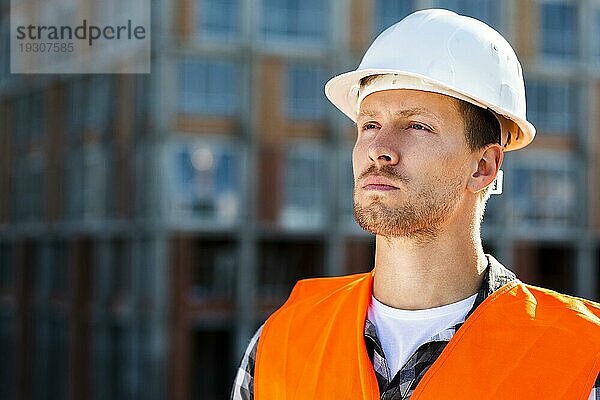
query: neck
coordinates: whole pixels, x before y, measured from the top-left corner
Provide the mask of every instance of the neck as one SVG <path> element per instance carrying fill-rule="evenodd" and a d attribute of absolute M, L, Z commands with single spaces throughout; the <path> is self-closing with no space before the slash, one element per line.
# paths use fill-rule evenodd
<path fill-rule="evenodd" d="M 404 238 L 392 238 L 376 236 L 375 271 L 373 289 L 373 295 L 381 302 L 394 308 L 411 310 L 432 308 L 460 301 L 476 293 L 481 283 L 487 265 L 487 261 L 481 243 L 478 223 L 457 224 L 450 227 L 445 227 L 437 235 L 426 242 Z"/>

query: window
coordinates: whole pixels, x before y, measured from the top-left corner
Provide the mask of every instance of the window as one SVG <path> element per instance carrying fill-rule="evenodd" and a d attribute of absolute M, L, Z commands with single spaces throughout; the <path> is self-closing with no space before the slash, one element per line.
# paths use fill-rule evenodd
<path fill-rule="evenodd" d="M 43 208 L 44 190 L 43 186 L 44 182 L 45 158 L 39 151 L 30 155 L 28 159 L 28 165 L 26 189 L 26 198 L 22 199 L 26 203 L 28 218 L 34 220 L 40 220 L 43 215 Z"/>
<path fill-rule="evenodd" d="M 152 194 L 150 188 L 152 182 L 149 175 L 151 161 L 148 156 L 148 147 L 143 144 L 138 144 L 134 156 L 135 167 L 134 176 L 135 186 L 134 190 L 135 202 L 135 214 L 138 216 L 147 216 L 150 212 Z"/>
<path fill-rule="evenodd" d="M 97 75 L 91 75 L 88 85 L 86 115 L 86 125 L 101 134 L 105 133 L 110 127 L 112 118 L 114 117 L 112 110 L 115 103 L 116 99 L 113 93 L 113 80 L 110 75 Z"/>
<path fill-rule="evenodd" d="M 85 149 L 84 161 L 83 194 L 83 208 L 84 218 L 102 218 L 107 216 L 108 181 L 107 183 L 109 161 L 107 151 L 99 146 L 92 146 Z"/>
<path fill-rule="evenodd" d="M 134 360 L 134 356 L 135 347 L 128 327 L 119 321 L 111 323 L 108 330 L 108 354 L 106 355 L 108 368 L 108 377 L 107 381 L 102 383 L 108 384 L 105 393 L 109 394 L 108 398 L 118 400 L 135 398 L 135 382 L 132 375 L 135 375 Z"/>
<path fill-rule="evenodd" d="M 65 110 L 63 114 L 64 118 L 64 124 L 67 138 L 72 141 L 73 141 L 80 137 L 82 133 L 85 113 L 85 109 L 84 108 L 87 103 L 85 102 L 86 92 L 85 94 L 86 82 L 82 79 L 76 79 L 66 84 L 65 89 L 65 98 L 64 102 L 65 106 Z"/>
<path fill-rule="evenodd" d="M 67 155 L 64 175 L 66 191 L 65 198 L 65 214 L 68 219 L 75 220 L 81 218 L 83 214 L 84 198 L 84 170 L 83 159 L 81 151 L 72 151 Z"/>
<path fill-rule="evenodd" d="M 49 268 L 49 288 L 52 297 L 67 298 L 69 284 L 68 279 L 68 259 L 66 242 L 58 241 L 51 244 L 50 249 L 50 254 L 48 258 Z"/>
<path fill-rule="evenodd" d="M 556 57 L 565 59 L 569 59 L 577 56 L 578 51 L 577 12 L 576 4 L 566 3 L 542 3 L 540 6 L 540 51 L 545 56 Z"/>
<path fill-rule="evenodd" d="M 149 111 L 152 100 L 150 97 L 150 83 L 149 74 L 136 74 L 134 80 L 135 93 L 134 96 L 134 135 L 136 139 L 146 136 L 149 124 Z"/>
<path fill-rule="evenodd" d="M 241 23 L 240 14 L 240 0 L 200 0 L 198 7 L 196 6 L 199 31 L 203 38 L 206 37 L 210 39 L 232 39 L 238 37 L 240 33 L 240 27 Z"/>
<path fill-rule="evenodd" d="M 375 257 L 375 241 L 373 236 L 362 238 L 348 238 L 344 245 L 344 251 L 343 274 L 351 274 L 367 272 L 373 268 Z"/>
<path fill-rule="evenodd" d="M 263 34 L 267 40 L 271 39 L 275 40 L 296 41 L 313 44 L 321 44 L 325 41 L 327 32 L 325 27 L 329 26 L 327 19 L 328 8 L 327 10 L 328 1 L 318 0 L 263 0 L 262 27 Z"/>
<path fill-rule="evenodd" d="M 287 241 L 266 241 L 261 244 L 259 250 L 258 293 L 264 302 L 275 303 L 282 301 L 288 296 L 295 283 L 300 279 L 319 276 L 324 273 L 325 255 L 325 249 L 323 243 L 313 240 L 299 241 L 301 240 Z"/>
<path fill-rule="evenodd" d="M 39 91 L 17 97 L 14 101 L 13 122 L 13 128 L 16 139 L 16 143 L 20 146 L 26 145 L 31 139 L 39 137 L 42 133 L 45 125 L 44 117 L 45 113 L 44 96 L 43 92 Z"/>
<path fill-rule="evenodd" d="M 240 191 L 239 176 L 239 150 L 231 143 L 219 142 L 210 143 L 206 142 L 186 143 L 176 145 L 171 160 L 171 180 L 173 187 L 173 210 L 176 216 L 183 217 L 192 216 L 212 221 L 220 225 L 232 224 L 237 220 L 239 212 Z"/>
<path fill-rule="evenodd" d="M 400 1 L 396 0 L 377 0 L 375 4 L 375 20 L 376 34 L 380 33 L 387 28 L 401 20 L 413 11 L 413 0 L 404 0 Z"/>
<path fill-rule="evenodd" d="M 500 10 L 501 2 L 490 0 L 438 0 L 437 5 L 438 7 L 448 9 L 456 12 L 460 14 L 472 17 L 482 21 L 500 31 Z"/>
<path fill-rule="evenodd" d="M 289 118 L 301 120 L 316 120 L 324 118 L 327 105 L 323 90 L 326 80 L 326 75 L 325 70 L 321 68 L 301 65 L 291 65 L 287 71 L 287 114 Z"/>
<path fill-rule="evenodd" d="M 178 95 L 179 111 L 183 113 L 218 115 L 235 115 L 240 109 L 240 68 L 234 63 L 229 61 L 185 60 L 179 64 Z"/>
<path fill-rule="evenodd" d="M 43 92 L 36 92 L 29 95 L 30 107 L 30 114 L 28 117 L 30 120 L 31 137 L 39 137 L 42 133 L 45 126 L 44 115 L 44 96 Z"/>
<path fill-rule="evenodd" d="M 578 182 L 574 160 L 561 157 L 544 158 L 543 162 L 531 160 L 526 163 L 521 161 L 511 173 L 513 183 L 511 189 L 513 201 L 512 210 L 517 222 L 535 226 L 544 225 L 552 225 L 565 226 L 577 224 L 578 211 L 577 200 L 578 194 Z"/>
<path fill-rule="evenodd" d="M 577 257 L 575 248 L 565 243 L 557 244 L 544 244 L 538 245 L 539 247 L 532 249 L 537 259 L 537 269 L 537 279 L 530 284 L 558 291 L 573 296 L 577 295 L 575 279 L 575 273 L 573 273 L 573 267 L 576 263 Z"/>
<path fill-rule="evenodd" d="M 26 204 L 22 199 L 26 198 L 27 187 L 26 164 L 24 160 L 18 159 L 15 160 L 14 175 L 14 186 L 15 190 L 11 197 L 12 205 L 12 209 L 14 212 L 15 221 L 23 221 L 26 217 Z"/>
<path fill-rule="evenodd" d="M 15 365 L 17 361 L 16 349 L 18 341 L 15 332 L 15 319 L 5 312 L 0 315 L 0 350 L 3 355 L 0 360 L 0 397 L 6 399 L 15 398 L 16 379 L 17 375 Z"/>
<path fill-rule="evenodd" d="M 569 133 L 576 131 L 577 90 L 575 84 L 560 82 L 553 82 L 531 81 L 526 84 L 527 100 L 527 110 L 528 116 L 537 129 L 545 133 L 556 133 L 560 134 Z"/>
<path fill-rule="evenodd" d="M 191 259 L 192 269 L 191 273 L 192 279 L 192 287 L 193 295 L 202 298 L 218 298 L 224 300 L 232 299 L 235 292 L 236 261 L 237 256 L 233 242 L 226 240 L 203 240 L 197 239 L 192 242 L 192 252 Z"/>
<path fill-rule="evenodd" d="M 10 54 L 10 39 L 9 20 L 5 17 L 3 21 L 0 15 L 0 54 L 6 55 Z M 3 56 L 0 62 L 0 82 L 6 82 L 10 77 L 10 57 Z"/>
<path fill-rule="evenodd" d="M 17 219 L 21 221 L 33 221 L 38 220 L 42 217 L 43 183 L 43 174 L 45 161 L 42 153 L 36 152 L 23 157 L 16 162 L 16 180 L 14 197 L 12 196 Z"/>
<path fill-rule="evenodd" d="M 11 292 L 15 289 L 15 274 L 14 255 L 13 246 L 9 243 L 0 243 L 0 294 Z"/>
<path fill-rule="evenodd" d="M 125 239 L 119 238 L 111 241 L 111 261 L 109 265 L 110 271 L 110 290 L 114 296 L 119 297 L 128 295 L 132 289 L 132 248 L 129 241 Z"/>
<path fill-rule="evenodd" d="M 600 63 L 600 40 L 597 39 L 600 37 L 600 8 L 596 8 L 593 12 L 592 17 L 593 19 L 592 36 L 596 40 L 591 40 L 592 47 L 592 54 L 595 58 L 596 64 Z"/>
<path fill-rule="evenodd" d="M 325 220 L 325 208 L 327 171 L 323 148 L 319 145 L 307 143 L 299 143 L 291 146 L 288 150 L 286 156 L 284 179 L 283 186 L 284 190 L 283 203 L 280 219 L 283 226 L 291 228 L 312 228 L 324 226 Z"/>
<path fill-rule="evenodd" d="M 134 266 L 135 270 L 135 280 L 138 292 L 137 293 L 139 304 L 148 305 L 154 304 L 156 293 L 156 283 L 155 274 L 151 271 L 157 271 L 157 265 L 162 262 L 157 254 L 160 250 L 155 238 L 145 236 L 135 240 L 134 244 L 135 248 Z"/>
<path fill-rule="evenodd" d="M 31 329 L 33 338 L 32 351 L 36 356 L 34 361 L 31 362 L 32 376 L 32 381 L 36 383 L 32 387 L 31 399 L 42 399 L 46 398 L 50 384 L 47 378 L 49 374 L 50 367 L 48 364 L 48 350 L 50 346 L 49 339 L 49 329 L 50 325 L 47 310 L 44 306 L 38 304 L 36 309 L 33 314 L 33 323 Z M 41 301 L 45 304 L 48 302 Z"/>
<path fill-rule="evenodd" d="M 191 332 L 191 352 L 189 369 L 191 372 L 190 380 L 191 388 L 190 399 L 225 399 L 229 397 L 231 383 L 234 379 L 233 356 L 233 351 L 232 346 L 234 342 L 231 329 L 222 329 L 204 330 L 196 329 Z"/>
<path fill-rule="evenodd" d="M 22 95 L 14 99 L 13 106 L 13 113 L 12 117 L 13 123 L 13 130 L 15 138 L 15 142 L 20 148 L 25 144 L 30 133 L 30 125 L 31 121 L 29 113 L 30 104 L 27 96 Z"/>
<path fill-rule="evenodd" d="M 51 367 L 47 369 L 48 376 L 47 378 L 50 383 L 48 386 L 49 392 L 45 394 L 50 398 L 57 399 L 68 398 L 69 368 L 69 346 L 68 342 L 69 334 L 69 323 L 66 312 L 57 312 L 50 318 L 49 325 L 49 334 L 48 341 L 49 345 L 48 352 L 48 363 Z"/>

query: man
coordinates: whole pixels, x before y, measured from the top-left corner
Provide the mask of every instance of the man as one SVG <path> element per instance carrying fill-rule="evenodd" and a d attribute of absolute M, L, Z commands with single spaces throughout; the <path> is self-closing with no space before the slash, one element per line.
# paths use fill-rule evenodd
<path fill-rule="evenodd" d="M 286 304 L 270 317 L 254 336 L 242 361 L 232 393 L 232 399 L 580 399 L 595 398 L 600 368 L 600 305 L 521 283 L 514 274 L 482 251 L 480 223 L 491 186 L 498 175 L 505 151 L 522 148 L 532 141 L 536 130 L 526 119 L 523 75 L 515 53 L 499 33 L 479 21 L 444 10 L 426 10 L 414 13 L 381 34 L 368 49 L 358 69 L 332 78 L 325 87 L 328 98 L 357 124 L 357 138 L 353 152 L 355 217 L 360 226 L 376 235 L 375 267 L 371 273 L 343 277 L 311 279 L 298 282 Z"/>

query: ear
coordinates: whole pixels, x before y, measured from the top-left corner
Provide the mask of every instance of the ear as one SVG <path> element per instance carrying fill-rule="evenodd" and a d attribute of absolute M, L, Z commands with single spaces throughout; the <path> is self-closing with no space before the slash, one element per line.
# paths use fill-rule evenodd
<path fill-rule="evenodd" d="M 471 192 L 475 193 L 480 191 L 492 184 L 497 175 L 503 160 L 504 152 L 501 146 L 497 143 L 487 145 L 484 149 L 477 152 L 476 166 L 467 183 L 467 187 Z"/>

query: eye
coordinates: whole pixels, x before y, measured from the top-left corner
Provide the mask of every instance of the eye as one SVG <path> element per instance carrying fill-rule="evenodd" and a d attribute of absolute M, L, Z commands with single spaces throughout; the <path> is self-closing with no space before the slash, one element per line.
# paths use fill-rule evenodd
<path fill-rule="evenodd" d="M 362 125 L 362 130 L 365 131 L 373 129 L 378 129 L 379 127 L 379 125 L 373 122 L 367 122 Z"/>
<path fill-rule="evenodd" d="M 409 124 L 408 127 L 410 129 L 418 130 L 431 132 L 431 129 L 427 126 L 423 124 L 417 122 L 413 122 Z"/>

